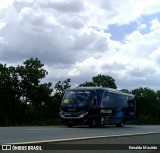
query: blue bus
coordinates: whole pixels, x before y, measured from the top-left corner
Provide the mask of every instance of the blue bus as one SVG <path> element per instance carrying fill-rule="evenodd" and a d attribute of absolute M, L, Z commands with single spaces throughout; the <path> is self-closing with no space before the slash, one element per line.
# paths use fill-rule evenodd
<path fill-rule="evenodd" d="M 76 88 L 67 90 L 64 95 L 61 103 L 60 110 L 59 114 L 62 121 L 64 123 L 69 127 L 76 126 L 74 125 L 81 124 L 88 124 L 90 128 L 91 127 L 98 127 L 106 125 L 115 125 L 118 127 L 123 127 L 125 123 L 129 123 L 135 121 L 136 117 L 136 105 L 134 95 L 126 93 L 124 93 L 118 90 L 109 88 L 95 87 L 78 87 Z"/>

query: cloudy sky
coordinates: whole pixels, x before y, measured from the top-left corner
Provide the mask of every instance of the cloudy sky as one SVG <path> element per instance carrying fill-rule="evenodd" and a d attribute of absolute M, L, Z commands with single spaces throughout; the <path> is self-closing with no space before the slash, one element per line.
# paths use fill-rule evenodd
<path fill-rule="evenodd" d="M 46 81 L 51 81 L 53 84 L 60 80 L 62 81 L 68 78 L 71 79 L 73 86 L 75 86 L 86 81 L 91 81 L 91 77 L 101 74 L 112 76 L 114 78 L 118 88 L 134 89 L 140 87 L 148 87 L 155 90 L 160 89 L 160 0 L 0 0 L 0 63 L 5 63 L 8 65 L 16 65 L 20 64 L 27 59 L 37 57 L 41 60 L 49 74 L 46 78 Z"/>

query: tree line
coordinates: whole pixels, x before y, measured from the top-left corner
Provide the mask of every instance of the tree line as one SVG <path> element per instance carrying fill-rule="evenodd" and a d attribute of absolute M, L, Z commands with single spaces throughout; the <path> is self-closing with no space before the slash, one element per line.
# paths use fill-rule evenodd
<path fill-rule="evenodd" d="M 52 82 L 42 83 L 44 79 L 48 73 L 44 68 L 44 66 L 38 58 L 30 58 L 23 62 L 23 65 L 12 66 L 8 66 L 5 64 L 0 64 L 0 126 L 4 126 L 35 125 L 52 125 L 59 124 L 59 109 L 62 97 L 66 89 L 72 88 L 70 84 L 71 80 L 67 79 L 63 81 L 58 81 L 53 88 Z M 156 91 L 146 87 L 140 87 L 131 91 L 127 89 L 122 89 L 123 92 L 131 93 L 135 95 L 136 102 L 137 116 L 137 124 L 160 124 L 160 90 Z M 112 88 L 117 89 L 115 81 L 111 76 L 98 74 L 97 76 L 93 77 L 91 82 L 84 82 L 78 86 L 97 86 L 108 87 Z"/>

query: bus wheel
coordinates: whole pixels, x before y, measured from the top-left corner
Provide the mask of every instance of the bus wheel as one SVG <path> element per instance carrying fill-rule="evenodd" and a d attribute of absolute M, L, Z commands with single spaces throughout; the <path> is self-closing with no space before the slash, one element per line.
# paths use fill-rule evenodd
<path fill-rule="evenodd" d="M 122 120 L 121 123 L 117 124 L 116 123 L 116 127 L 124 127 L 124 120 Z"/>

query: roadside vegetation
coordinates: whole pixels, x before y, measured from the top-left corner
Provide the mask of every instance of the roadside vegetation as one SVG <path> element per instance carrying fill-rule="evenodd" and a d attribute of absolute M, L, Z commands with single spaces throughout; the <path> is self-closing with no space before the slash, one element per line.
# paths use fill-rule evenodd
<path fill-rule="evenodd" d="M 59 81 L 54 85 L 50 82 L 42 83 L 44 79 L 48 73 L 44 68 L 44 64 L 42 64 L 40 60 L 36 58 L 31 58 L 25 61 L 24 61 L 22 65 L 18 65 L 15 67 L 4 64 L 0 64 L 0 126 L 13 126 L 36 125 L 55 125 L 60 124 L 59 119 L 59 108 L 62 97 L 66 89 L 71 88 L 71 80 L 67 79 L 63 81 Z M 135 95 L 137 112 L 137 120 L 135 124 L 160 124 L 160 90 L 156 91 L 146 87 L 140 87 L 131 91 L 127 89 L 122 89 L 123 92 L 131 93 Z M 98 74 L 98 75 L 93 77 L 91 82 L 84 82 L 78 86 L 97 86 L 108 87 L 112 88 L 117 89 L 117 84 L 116 86 L 115 81 L 111 76 Z"/>

